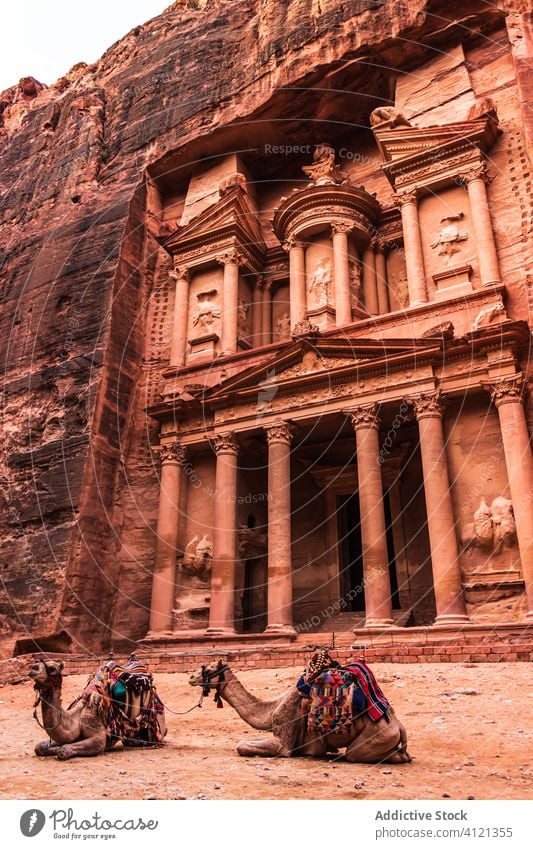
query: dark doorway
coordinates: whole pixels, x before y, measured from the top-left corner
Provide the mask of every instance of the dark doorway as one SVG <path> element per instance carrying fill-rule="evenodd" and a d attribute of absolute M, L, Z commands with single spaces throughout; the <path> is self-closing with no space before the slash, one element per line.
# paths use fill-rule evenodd
<path fill-rule="evenodd" d="M 363 564 L 359 500 L 357 492 L 352 494 L 337 496 L 337 515 L 339 550 L 340 583 L 341 597 L 348 603 L 345 609 L 354 612 L 361 612 L 365 610 L 365 602 L 363 580 Z M 384 510 L 385 514 L 388 561 L 393 609 L 400 609 L 400 605 L 396 569 L 390 506 L 388 492 L 384 492 Z M 357 588 L 361 588 L 359 592 L 353 593 Z"/>
<path fill-rule="evenodd" d="M 242 599 L 242 627 L 243 633 L 258 633 L 264 631 L 267 625 L 267 569 L 264 556 L 245 560 L 244 579 L 244 589 Z"/>
<path fill-rule="evenodd" d="M 347 601 L 347 606 L 344 610 L 355 612 L 364 611 L 365 607 L 363 580 L 363 567 L 359 500 L 357 492 L 349 495 L 337 495 L 337 517 L 339 556 L 340 582 L 341 600 Z M 359 588 L 359 592 L 353 592 Z"/>

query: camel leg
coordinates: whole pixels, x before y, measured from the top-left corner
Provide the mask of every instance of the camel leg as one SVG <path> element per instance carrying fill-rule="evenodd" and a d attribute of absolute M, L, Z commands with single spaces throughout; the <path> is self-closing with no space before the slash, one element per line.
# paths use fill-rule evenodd
<path fill-rule="evenodd" d="M 237 747 L 237 751 L 240 756 L 247 757 L 259 756 L 262 757 L 274 757 L 279 756 L 290 757 L 290 751 L 286 750 L 277 738 L 273 737 L 260 740 L 252 741 L 245 740 L 240 742 Z"/>
<path fill-rule="evenodd" d="M 104 730 L 103 732 L 79 741 L 75 743 L 62 746 L 58 751 L 57 756 L 59 760 L 66 760 L 75 757 L 93 756 L 101 754 L 106 750 L 106 734 Z"/>
<path fill-rule="evenodd" d="M 52 745 L 50 741 L 42 741 L 37 744 L 34 749 L 36 755 L 44 757 L 47 756 L 55 756 L 59 753 L 60 746 Z"/>
<path fill-rule="evenodd" d="M 395 717 L 391 716 L 389 723 L 385 719 L 381 719 L 377 722 L 368 721 L 357 736 L 348 746 L 345 753 L 346 760 L 350 762 L 371 763 L 410 763 L 411 759 L 406 750 L 407 743 L 405 730 Z"/>

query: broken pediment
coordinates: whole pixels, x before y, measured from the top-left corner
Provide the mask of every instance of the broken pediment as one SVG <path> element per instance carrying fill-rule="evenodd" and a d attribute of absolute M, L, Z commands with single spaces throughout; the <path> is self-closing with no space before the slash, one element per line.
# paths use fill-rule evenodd
<path fill-rule="evenodd" d="M 162 246 L 180 261 L 185 260 L 188 255 L 196 253 L 200 247 L 208 251 L 210 246 L 214 249 L 229 240 L 234 240 L 261 260 L 266 249 L 257 212 L 250 197 L 241 184 L 236 182 L 230 186 L 224 188 L 218 201 L 195 217 L 186 224 L 177 228 L 162 240 Z"/>
<path fill-rule="evenodd" d="M 373 127 L 374 136 L 384 163 L 382 169 L 394 187 L 407 187 L 418 182 L 425 184 L 440 182 L 445 178 L 468 166 L 469 162 L 477 162 L 490 151 L 500 132 L 496 113 L 492 111 L 476 119 L 439 126 L 433 126 L 421 128 L 402 124 L 394 125 L 389 122 L 384 122 Z"/>

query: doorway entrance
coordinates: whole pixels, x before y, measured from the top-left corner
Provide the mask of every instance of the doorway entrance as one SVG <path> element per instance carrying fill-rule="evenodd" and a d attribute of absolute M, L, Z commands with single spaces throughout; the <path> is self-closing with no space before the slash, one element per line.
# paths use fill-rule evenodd
<path fill-rule="evenodd" d="M 244 577 L 244 586 L 242 600 L 242 627 L 243 633 L 256 633 L 263 632 L 267 625 L 267 566 L 265 557 L 257 557 L 245 560 Z"/>
<path fill-rule="evenodd" d="M 348 604 L 343 610 L 354 612 L 365 612 L 365 599 L 363 579 L 364 575 L 363 566 L 360 509 L 358 492 L 336 496 L 340 589 L 340 598 Z M 393 609 L 400 609 L 397 575 L 396 571 L 393 535 L 391 525 L 391 514 L 388 493 L 384 492 L 384 500 L 388 561 Z"/>

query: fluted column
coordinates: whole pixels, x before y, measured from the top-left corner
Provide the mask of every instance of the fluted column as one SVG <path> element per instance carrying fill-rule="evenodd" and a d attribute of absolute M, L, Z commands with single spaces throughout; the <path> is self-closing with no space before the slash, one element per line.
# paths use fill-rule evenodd
<path fill-rule="evenodd" d="M 533 620 L 533 458 L 523 403 L 525 386 L 523 374 L 519 374 L 488 385 L 491 397 L 498 411 L 509 485 L 516 525 L 516 531 L 528 603 L 527 619 Z"/>
<path fill-rule="evenodd" d="M 263 299 L 263 278 L 258 276 L 253 290 L 252 311 L 252 342 L 254 348 L 262 344 L 262 321 Z"/>
<path fill-rule="evenodd" d="M 262 302 L 262 345 L 270 344 L 272 341 L 272 285 L 271 281 L 264 281 L 263 285 Z"/>
<path fill-rule="evenodd" d="M 223 286 L 223 304 L 222 315 L 221 346 L 222 352 L 226 354 L 235 353 L 237 349 L 238 323 L 238 301 L 239 267 L 240 257 L 236 251 L 229 251 L 220 257 L 218 261 L 222 264 L 224 269 Z"/>
<path fill-rule="evenodd" d="M 307 306 L 306 280 L 305 269 L 305 249 L 303 243 L 291 237 L 284 243 L 284 247 L 289 253 L 290 281 L 290 320 L 291 330 L 306 318 Z"/>
<path fill-rule="evenodd" d="M 185 448 L 175 441 L 167 444 L 162 444 L 158 450 L 161 462 L 159 502 L 155 559 L 152 583 L 149 632 L 148 636 L 154 636 L 172 631 L 173 608 L 174 604 L 179 515 L 182 467 L 186 459 Z"/>
<path fill-rule="evenodd" d="M 501 277 L 499 269 L 499 265 L 489 207 L 486 187 L 488 180 L 484 164 L 482 164 L 461 175 L 461 180 L 466 186 L 468 192 L 473 230 L 478 250 L 480 276 L 483 286 L 501 282 Z"/>
<path fill-rule="evenodd" d="M 410 306 L 428 302 L 425 270 L 418 212 L 416 191 L 395 195 L 395 200 L 400 205 L 406 262 L 407 278 Z"/>
<path fill-rule="evenodd" d="M 170 366 L 174 366 L 178 367 L 183 365 L 185 361 L 187 342 L 187 335 L 189 311 L 189 294 L 190 274 L 188 268 L 184 267 L 179 267 L 174 270 L 169 272 L 169 276 L 175 281 L 175 297 L 170 355 Z"/>
<path fill-rule="evenodd" d="M 213 546 L 213 557 L 211 581 L 211 595 L 208 634 L 215 636 L 234 635 L 235 582 L 237 547 L 237 514 L 238 460 L 239 447 L 234 435 L 229 433 L 215 435 L 213 442 L 216 453 L 216 465 Z"/>
<path fill-rule="evenodd" d="M 292 595 L 291 511 L 291 477 L 290 473 L 291 433 L 290 425 L 284 422 L 278 422 L 266 428 L 268 448 L 268 619 L 267 632 L 293 633 Z"/>
<path fill-rule="evenodd" d="M 383 315 L 390 312 L 387 278 L 385 248 L 385 244 L 381 239 L 375 239 L 375 261 L 376 283 L 379 309 L 379 313 Z"/>
<path fill-rule="evenodd" d="M 348 235 L 352 228 L 350 224 L 340 222 L 332 224 L 333 258 L 333 278 L 335 295 L 336 325 L 338 327 L 351 324 L 352 320 L 350 285 L 349 250 Z"/>
<path fill-rule="evenodd" d="M 434 624 L 459 624 L 468 622 L 463 594 L 458 548 L 448 470 L 442 419 L 444 409 L 439 392 L 431 392 L 409 400 L 414 408 L 419 428 L 419 436 L 423 470 L 425 495 L 433 577 L 437 616 Z"/>
<path fill-rule="evenodd" d="M 362 256 L 363 271 L 362 280 L 364 306 L 368 313 L 375 315 L 379 314 L 379 306 L 376 282 L 375 255 L 373 243 L 369 243 Z"/>
<path fill-rule="evenodd" d="M 379 421 L 376 404 L 348 410 L 356 436 L 358 487 L 360 508 L 365 602 L 365 625 L 386 627 L 393 625 L 391 592 L 381 469 L 379 462 Z"/>

